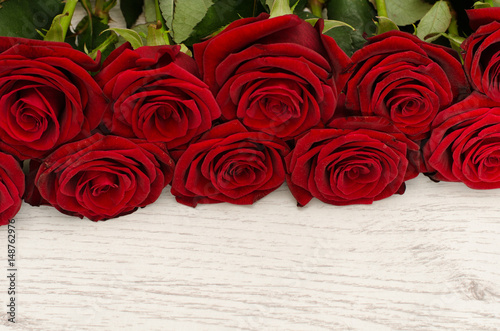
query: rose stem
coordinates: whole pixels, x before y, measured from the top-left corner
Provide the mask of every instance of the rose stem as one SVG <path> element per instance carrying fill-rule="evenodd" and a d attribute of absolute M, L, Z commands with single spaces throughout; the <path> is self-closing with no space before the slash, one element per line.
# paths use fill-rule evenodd
<path fill-rule="evenodd" d="M 378 16 L 381 16 L 388 17 L 385 0 L 375 0 L 377 11 Z"/>
<path fill-rule="evenodd" d="M 50 29 L 45 36 L 44 40 L 49 41 L 64 41 L 66 37 L 67 31 L 70 25 L 78 0 L 67 0 L 63 10 L 63 13 L 55 17 Z M 56 20 L 60 18 L 59 23 L 61 31 L 57 25 Z"/>
<path fill-rule="evenodd" d="M 117 2 L 116 0 L 112 0 L 110 1 L 104 4 L 104 5 L 101 11 L 101 15 L 97 15 L 97 8 L 96 11 L 96 15 L 101 18 L 102 23 L 107 24 L 108 24 L 110 19 L 109 12 L 116 4 Z"/>
<path fill-rule="evenodd" d="M 96 0 L 95 4 L 95 8 L 94 12 L 97 17 L 101 18 L 101 20 L 105 20 L 106 15 L 104 13 L 103 15 L 104 0 Z M 102 22 L 105 23 L 107 22 Z"/>
<path fill-rule="evenodd" d="M 160 31 L 161 31 L 161 35 L 164 36 L 165 41 L 167 45 L 171 45 L 172 43 L 169 35 L 165 27 L 165 21 L 160 9 L 159 2 L 159 0 L 155 0 L 155 4 L 156 20 L 157 20 L 156 24 Z"/>
<path fill-rule="evenodd" d="M 78 0 L 67 0 L 63 11 L 63 14 L 68 16 L 64 16 L 61 20 L 61 25 L 63 32 L 63 41 L 65 38 L 68 30 L 71 23 L 71 22 Z"/>
<path fill-rule="evenodd" d="M 325 0 L 309 0 L 309 4 L 312 14 L 316 16 L 321 18 L 322 16 L 323 11 L 323 7 Z"/>

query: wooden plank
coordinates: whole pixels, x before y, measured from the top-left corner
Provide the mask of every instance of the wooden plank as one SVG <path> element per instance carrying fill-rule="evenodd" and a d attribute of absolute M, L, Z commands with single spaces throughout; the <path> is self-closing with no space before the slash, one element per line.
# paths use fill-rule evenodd
<path fill-rule="evenodd" d="M 100 223 L 63 216 L 51 207 L 33 208 L 25 204 L 16 219 L 18 260 L 18 326 L 48 330 L 108 328 L 134 329 L 142 325 L 149 329 L 258 330 L 397 329 L 423 329 L 495 330 L 500 326 L 500 252 L 499 191 L 473 191 L 458 183 L 434 183 L 422 176 L 409 182 L 405 195 L 392 197 L 372 205 L 335 207 L 316 201 L 299 209 L 285 186 L 252 206 L 204 205 L 192 208 L 177 204 L 167 189 L 156 203 L 128 216 Z M 0 242 L 7 247 L 4 227 Z M 3 278 L 0 288 L 8 288 Z"/>

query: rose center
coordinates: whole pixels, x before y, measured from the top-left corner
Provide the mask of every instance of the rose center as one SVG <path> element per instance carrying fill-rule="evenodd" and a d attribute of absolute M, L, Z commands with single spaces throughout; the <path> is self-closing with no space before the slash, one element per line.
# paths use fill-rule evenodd
<path fill-rule="evenodd" d="M 302 91 L 296 82 L 285 80 L 277 80 L 271 79 L 261 83 L 255 84 L 253 89 L 249 98 L 250 102 L 249 106 L 245 109 L 246 119 L 252 122 L 262 122 L 265 118 L 265 122 L 270 122 L 274 125 L 279 125 L 292 119 L 300 118 L 301 114 L 302 105 L 304 101 L 302 97 Z"/>
<path fill-rule="evenodd" d="M 131 104 L 135 101 L 133 105 L 133 114 L 127 120 L 127 125 L 130 125 L 137 136 L 146 138 L 148 141 L 157 142 L 169 142 L 176 139 L 183 139 L 188 133 L 201 125 L 201 120 L 200 111 L 194 100 L 184 100 L 182 95 L 170 95 L 170 91 L 165 91 L 166 95 L 156 96 L 140 99 L 132 98 L 127 102 Z"/>
<path fill-rule="evenodd" d="M 108 192 L 109 190 L 117 188 L 118 186 L 117 184 L 113 182 L 109 176 L 100 176 L 98 177 L 93 179 L 90 184 L 91 194 L 95 197 L 97 197 Z"/>
<path fill-rule="evenodd" d="M 289 119 L 298 117 L 300 115 L 296 109 L 288 102 L 282 98 L 267 97 L 259 100 L 261 110 L 267 117 L 271 119 L 279 122 L 283 122 L 289 120 Z"/>
<path fill-rule="evenodd" d="M 251 170 L 247 164 L 241 164 L 235 163 L 230 165 L 225 174 L 224 179 L 238 186 L 242 186 L 250 184 L 255 181 L 255 172 Z"/>
<path fill-rule="evenodd" d="M 255 173 L 246 167 L 237 167 L 231 172 L 233 172 L 232 177 L 233 177 L 235 182 L 241 185 L 243 185 L 247 183 L 252 183 L 255 179 Z"/>
<path fill-rule="evenodd" d="M 278 100 L 272 99 L 266 99 L 262 101 L 265 102 L 265 107 L 274 117 L 281 118 L 281 117 L 290 115 L 288 105 Z"/>
<path fill-rule="evenodd" d="M 175 113 L 173 114 L 177 116 L 172 116 L 172 106 L 168 104 L 164 104 L 160 106 L 157 109 L 155 113 L 157 117 L 158 118 L 163 121 L 170 119 L 177 121 L 179 121 L 179 116 Z"/>
<path fill-rule="evenodd" d="M 395 119 L 408 117 L 417 116 L 422 113 L 425 108 L 422 101 L 422 96 L 414 91 L 410 90 L 401 89 L 394 92 L 390 98 L 388 99 L 388 103 L 391 110 L 391 118 Z"/>
<path fill-rule="evenodd" d="M 500 163 L 500 159 L 498 155 L 492 155 L 494 156 L 489 156 L 485 161 L 485 165 L 488 167 L 498 167 L 498 166 Z"/>
<path fill-rule="evenodd" d="M 370 173 L 370 165 L 365 166 L 361 166 L 357 165 L 359 166 L 354 166 L 347 171 L 346 173 L 347 177 L 351 180 L 356 180 L 361 178 L 365 176 Z"/>
<path fill-rule="evenodd" d="M 18 114 L 18 123 L 20 127 L 24 130 L 28 132 L 36 132 L 40 130 L 40 129 L 44 130 L 47 126 L 46 119 L 39 114 L 36 110 L 30 108 L 26 108 Z"/>
<path fill-rule="evenodd" d="M 332 187 L 336 187 L 345 197 L 358 194 L 360 192 L 364 192 L 364 194 L 370 194 L 370 193 L 380 180 L 381 172 L 381 164 L 368 153 L 364 153 L 360 151 L 357 151 L 358 155 L 347 158 L 338 163 L 334 162 L 329 165 L 328 169 L 330 173 L 330 183 Z"/>

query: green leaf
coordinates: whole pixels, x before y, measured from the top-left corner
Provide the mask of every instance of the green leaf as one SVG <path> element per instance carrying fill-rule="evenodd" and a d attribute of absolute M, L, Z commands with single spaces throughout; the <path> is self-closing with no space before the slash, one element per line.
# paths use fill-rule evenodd
<path fill-rule="evenodd" d="M 304 20 L 317 19 L 315 20 L 319 19 L 319 17 L 314 15 L 314 14 L 308 11 L 303 11 L 295 14 L 300 18 Z"/>
<path fill-rule="evenodd" d="M 342 26 L 344 26 L 348 27 L 354 31 L 356 30 L 355 28 L 350 25 L 346 23 L 341 21 L 331 20 L 324 20 L 324 26 L 323 33 L 329 31 L 330 29 Z"/>
<path fill-rule="evenodd" d="M 187 39 L 193 31 L 195 27 L 205 16 L 208 10 L 213 4 L 213 0 L 175 0 L 174 16 L 171 29 L 173 34 L 174 42 L 180 43 Z"/>
<path fill-rule="evenodd" d="M 170 30 L 172 27 L 172 23 L 174 15 L 174 0 L 163 0 L 159 2 L 159 6 L 162 13 L 162 15 L 165 20 L 166 25 Z"/>
<path fill-rule="evenodd" d="M 368 0 L 336 0 L 327 2 L 328 18 L 332 20 L 342 21 L 355 28 L 355 32 L 348 28 L 341 27 L 330 30 L 324 33 L 334 38 L 339 46 L 350 56 L 364 45 L 366 41 L 363 35 L 365 34 L 369 37 L 375 34 L 376 28 L 373 18 L 377 14 Z"/>
<path fill-rule="evenodd" d="M 157 20 L 156 15 L 155 0 L 144 0 L 144 7 L 145 21 L 148 23 L 156 23 Z M 161 4 L 161 0 L 160 0 L 160 4 Z"/>
<path fill-rule="evenodd" d="M 138 33 L 141 38 L 141 42 L 140 44 L 146 45 L 147 43 L 148 28 L 151 23 L 146 23 L 144 24 L 136 25 L 130 29 Z M 120 35 L 118 38 L 118 43 L 114 46 L 118 47 L 122 45 L 124 43 L 128 41 Z"/>
<path fill-rule="evenodd" d="M 101 44 L 95 48 L 88 54 L 91 58 L 95 60 L 96 59 L 99 52 L 103 55 L 101 58 L 101 63 L 104 62 L 105 58 L 111 53 L 111 51 L 115 49 L 115 45 L 118 41 L 119 38 L 118 38 L 116 34 L 110 34 L 110 36 Z"/>
<path fill-rule="evenodd" d="M 271 18 L 286 15 L 293 14 L 293 12 L 290 6 L 290 4 L 289 0 L 274 0 L 273 4 L 271 8 L 270 16 Z"/>
<path fill-rule="evenodd" d="M 70 43 L 75 48 L 92 56 L 96 54 L 96 50 L 100 50 L 102 55 L 101 60 L 102 61 L 115 49 L 115 45 L 117 41 L 117 38 L 112 38 L 114 34 L 110 31 L 106 31 L 109 27 L 109 25 L 102 22 L 103 21 L 94 15 L 90 16 L 87 15 L 79 22 L 75 30 L 76 35 L 66 37 L 66 42 Z"/>
<path fill-rule="evenodd" d="M 492 7 L 500 7 L 500 0 L 485 0 L 485 2 L 489 3 Z"/>
<path fill-rule="evenodd" d="M 450 24 L 452 17 L 448 3 L 445 1 L 437 1 L 429 11 L 420 21 L 417 27 L 417 36 L 422 40 L 429 42 L 436 40 L 440 35 L 440 33 L 446 32 Z"/>
<path fill-rule="evenodd" d="M 289 0 L 289 4 L 292 10 L 297 14 L 303 11 L 307 4 L 308 0 Z M 263 8 L 269 13 L 271 9 L 275 0 L 260 0 L 260 2 Z M 241 0 L 244 1 L 249 1 L 247 0 Z"/>
<path fill-rule="evenodd" d="M 476 1 L 478 2 L 474 3 L 473 8 L 476 9 L 491 8 L 492 6 L 491 4 L 482 2 L 483 1 Z"/>
<path fill-rule="evenodd" d="M 96 48 L 104 42 L 112 34 L 109 31 L 105 32 L 110 26 L 104 23 L 96 16 L 85 16 L 82 20 L 77 26 L 77 30 L 81 30 L 81 33 L 77 37 L 77 48 L 82 51 L 86 50 L 91 51 Z"/>
<path fill-rule="evenodd" d="M 127 41 L 130 42 L 131 46 L 135 49 L 144 46 L 143 42 L 141 37 L 137 31 L 131 29 L 111 28 L 107 30 L 109 30 L 113 31 L 122 37 Z"/>
<path fill-rule="evenodd" d="M 500 7 L 500 0 L 486 0 L 485 2 L 479 1 L 475 2 L 473 6 L 474 9 L 490 8 L 495 7 Z"/>
<path fill-rule="evenodd" d="M 389 18 L 393 21 L 399 26 L 409 25 L 414 23 L 419 20 L 431 9 L 432 5 L 427 3 L 423 0 L 385 0 L 388 14 L 388 18 Z"/>
<path fill-rule="evenodd" d="M 254 4 L 252 1 L 230 0 L 216 0 L 213 6 L 211 6 L 202 20 L 194 29 L 190 36 L 185 42 L 188 46 L 198 42 L 203 39 L 218 32 L 230 23 L 242 17 L 251 17 L 260 12 L 264 11 L 264 8 L 259 4 L 254 14 Z"/>
<path fill-rule="evenodd" d="M 125 19 L 127 28 L 128 28 L 132 27 L 137 20 L 138 18 L 141 14 L 143 10 L 144 0 L 121 0 L 120 3 L 120 8 L 123 15 Z"/>
<path fill-rule="evenodd" d="M 45 36 L 44 40 L 63 42 L 65 38 L 65 34 L 63 30 L 63 28 L 61 24 L 61 19 L 68 15 L 62 14 L 55 16 L 50 28 Z"/>
<path fill-rule="evenodd" d="M 330 30 L 331 29 L 342 26 L 348 27 L 352 29 L 353 30 L 355 30 L 355 28 L 344 22 L 333 20 L 324 20 L 324 27 L 322 32 L 324 33 Z M 310 18 L 304 20 L 309 23 L 313 26 L 316 24 L 319 19 L 320 18 Z"/>
<path fill-rule="evenodd" d="M 64 42 L 71 23 L 72 18 L 79 0 L 66 0 L 64 9 L 62 14 L 56 16 L 52 22 L 51 26 L 44 38 L 44 40 L 49 41 Z"/>
<path fill-rule="evenodd" d="M 350 28 L 341 26 L 337 28 L 329 30 L 324 34 L 331 37 L 335 40 L 337 44 L 347 55 L 351 56 L 356 50 L 354 46 L 355 42 L 353 39 L 354 34 Z"/>
<path fill-rule="evenodd" d="M 308 0 L 290 0 L 290 5 L 295 14 L 302 12 L 308 3 Z"/>
<path fill-rule="evenodd" d="M 381 16 L 377 16 L 378 22 L 375 23 L 377 27 L 377 31 L 376 33 L 377 35 L 390 31 L 395 30 L 399 30 L 399 28 L 393 21 L 386 17 Z"/>
<path fill-rule="evenodd" d="M 54 17 L 62 12 L 64 5 L 60 0 L 10 0 L 2 2 L 0 10 L 0 36 L 21 37 L 33 39 L 42 39 L 36 30 L 46 30 L 50 27 Z"/>
<path fill-rule="evenodd" d="M 465 40 L 465 38 L 463 37 L 451 34 L 444 33 L 440 33 L 440 35 L 448 39 L 452 45 L 452 46 L 456 46 L 459 48 L 461 45 Z"/>

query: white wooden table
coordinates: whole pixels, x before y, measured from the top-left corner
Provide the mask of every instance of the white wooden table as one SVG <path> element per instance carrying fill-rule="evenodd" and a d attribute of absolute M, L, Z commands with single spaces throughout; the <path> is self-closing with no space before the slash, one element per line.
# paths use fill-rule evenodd
<path fill-rule="evenodd" d="M 340 207 L 328 206 L 316 200 L 299 209 L 285 186 L 252 206 L 216 205 L 200 205 L 195 209 L 177 204 L 167 189 L 156 203 L 125 217 L 98 223 L 65 216 L 50 207 L 33 208 L 25 204 L 16 218 L 17 280 L 17 323 L 14 327 L 4 319 L 3 324 L 19 330 L 383 330 L 447 329 L 452 330 L 495 330 L 500 328 L 500 191 L 473 191 L 458 183 L 434 183 L 422 176 L 408 182 L 406 195 L 392 197 L 374 204 Z M 7 230 L 2 226 L 0 237 L 3 261 L 7 262 Z M 6 313 L 8 279 L 1 277 L 2 308 Z"/>
<path fill-rule="evenodd" d="M 474 191 L 459 183 L 434 183 L 422 176 L 407 182 L 407 193 L 368 205 L 336 207 L 314 200 L 304 208 L 298 208 L 286 185 L 252 206 L 236 206 L 228 204 L 200 205 L 195 209 L 177 204 L 167 189 L 156 203 L 125 217 L 98 223 L 66 216 L 51 207 L 36 208 L 24 204 L 16 219 L 16 325 L 8 322 L 7 226 L 0 228 L 0 250 L 6 276 L 0 278 L 0 302 L 3 312 L 0 329 L 27 330 L 371 330 L 500 330 L 500 190 Z M 115 25 L 123 24 L 115 10 Z"/>

